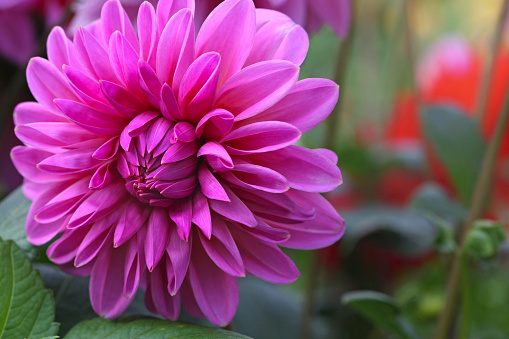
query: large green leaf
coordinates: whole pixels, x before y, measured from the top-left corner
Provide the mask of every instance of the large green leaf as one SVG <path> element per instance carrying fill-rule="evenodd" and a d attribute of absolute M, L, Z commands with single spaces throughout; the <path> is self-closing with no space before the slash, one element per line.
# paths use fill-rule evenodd
<path fill-rule="evenodd" d="M 20 248 L 24 250 L 31 259 L 35 256 L 35 250 L 32 245 L 28 242 L 25 230 L 26 219 L 31 203 L 24 195 L 20 187 L 13 192 L 0 202 L 0 237 L 6 240 L 14 240 Z"/>
<path fill-rule="evenodd" d="M 442 106 L 431 106 L 421 111 L 421 119 L 423 128 L 427 139 L 446 168 L 449 176 L 453 183 L 461 199 L 465 204 L 469 204 L 484 152 L 485 144 L 477 123 L 471 118 L 457 109 L 452 107 Z"/>
<path fill-rule="evenodd" d="M 415 334 L 409 329 L 409 325 L 402 320 L 399 315 L 399 309 L 390 296 L 374 291 L 357 291 L 343 294 L 342 303 L 351 307 L 383 331 L 389 334 L 394 335 L 402 339 L 412 339 L 416 338 Z"/>
<path fill-rule="evenodd" d="M 122 339 L 139 338 L 155 339 L 162 338 L 166 339 L 171 338 L 178 339 L 183 338 L 238 339 L 244 339 L 249 337 L 229 331 L 214 328 L 202 327 L 194 325 L 163 320 L 146 318 L 142 319 L 129 317 L 122 317 L 111 321 L 99 318 L 83 322 L 74 327 L 65 337 L 66 339 L 83 338 L 92 338 L 113 339 L 118 338 Z"/>
<path fill-rule="evenodd" d="M 32 268 L 31 264 L 23 251 L 12 241 L 3 241 L 0 237 L 0 338 L 39 338 L 57 335 L 58 324 L 54 323 L 54 302 L 50 291 L 44 289 L 42 280 L 38 272 Z"/>

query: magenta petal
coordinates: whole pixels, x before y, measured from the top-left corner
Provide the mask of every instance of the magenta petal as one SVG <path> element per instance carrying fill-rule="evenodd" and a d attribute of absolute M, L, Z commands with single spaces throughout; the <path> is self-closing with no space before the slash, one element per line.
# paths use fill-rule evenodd
<path fill-rule="evenodd" d="M 264 167 L 247 163 L 236 163 L 233 169 L 225 174 L 225 178 L 235 184 L 246 187 L 273 193 L 282 193 L 288 190 L 290 187 L 286 178 L 274 170 Z"/>
<path fill-rule="evenodd" d="M 296 24 L 288 17 L 283 15 L 264 23 L 257 31 L 255 37 L 253 47 L 244 67 L 251 65 L 258 62 L 269 60 L 287 60 L 297 65 L 301 65 L 305 58 L 309 47 L 309 40 L 306 31 L 300 26 Z"/>
<path fill-rule="evenodd" d="M 60 70 L 47 60 L 39 57 L 33 57 L 30 61 L 27 67 L 27 82 L 31 92 L 37 101 L 50 110 L 56 109 L 52 101 L 57 98 L 62 99 L 67 99 L 76 101 L 80 101 L 68 83 Z"/>
<path fill-rule="evenodd" d="M 256 163 L 270 168 L 275 171 L 283 175 L 288 181 L 290 187 L 303 191 L 314 192 L 328 192 L 338 187 L 342 182 L 342 177 L 339 168 L 327 157 L 318 152 L 300 146 L 292 145 L 282 149 L 272 152 L 266 152 L 262 156 L 257 154 L 249 156 L 251 160 Z"/>
<path fill-rule="evenodd" d="M 84 238 L 89 231 L 89 227 L 84 227 L 79 229 L 73 230 L 68 230 L 57 240 L 48 247 L 47 254 L 48 258 L 53 262 L 57 264 L 63 264 L 72 261 L 75 257 L 80 245 L 83 241 Z"/>
<path fill-rule="evenodd" d="M 32 123 L 15 127 L 15 131 L 16 135 L 24 144 L 44 149 L 50 149 L 62 147 L 69 148 L 76 144 L 97 138 L 96 136 L 84 129 L 70 122 L 43 122 L 41 123 Z"/>
<path fill-rule="evenodd" d="M 106 247 L 99 257 L 92 270 L 89 288 L 91 304 L 95 312 L 106 318 L 112 318 L 121 314 L 127 307 L 131 303 L 132 299 L 127 298 L 124 294 L 124 265 L 126 253 L 126 248 L 124 247 L 117 249 Z"/>
<path fill-rule="evenodd" d="M 171 138 L 172 142 L 174 143 L 178 142 L 178 141 L 187 143 L 196 140 L 195 127 L 190 123 L 185 121 L 181 121 L 174 125 L 174 127 L 173 134 Z"/>
<path fill-rule="evenodd" d="M 134 137 L 138 136 L 144 132 L 150 125 L 153 120 L 159 117 L 158 112 L 152 111 L 147 111 L 138 115 L 127 125 L 126 129 L 130 137 Z M 127 149 L 122 145 L 125 150 Z"/>
<path fill-rule="evenodd" d="M 245 272 L 243 262 L 238 249 L 230 232 L 221 217 L 214 216 L 213 223 L 213 236 L 207 240 L 201 233 L 200 236 L 201 242 L 210 259 L 222 270 L 229 275 L 237 277 L 245 277 Z"/>
<path fill-rule="evenodd" d="M 160 152 L 164 151 L 170 147 L 171 143 L 168 137 L 171 135 L 171 128 L 173 127 L 170 121 L 162 117 L 160 117 L 150 126 L 148 130 L 146 139 L 147 143 L 146 148 L 148 153 L 153 153 L 157 149 L 159 145 L 163 144 L 163 150 Z M 154 153 L 154 156 L 157 156 L 161 153 Z"/>
<path fill-rule="evenodd" d="M 92 157 L 98 160 L 104 160 L 102 161 L 110 160 L 116 155 L 119 148 L 119 138 L 117 137 L 113 137 L 100 146 L 93 154 Z"/>
<path fill-rule="evenodd" d="M 292 191 L 286 192 L 298 203 L 308 208 L 314 208 L 316 217 L 312 220 L 299 224 L 288 224 L 284 223 L 270 222 L 270 225 L 274 227 L 287 230 L 291 236 L 282 246 L 301 249 L 316 249 L 328 246 L 340 239 L 344 232 L 344 220 L 338 214 L 328 201 L 318 193 L 311 193 Z"/>
<path fill-rule="evenodd" d="M 168 284 L 167 289 L 171 295 L 175 295 L 179 290 L 187 273 L 190 259 L 192 244 L 192 237 L 190 237 L 188 241 L 183 241 L 178 234 L 176 227 L 171 227 L 170 231 L 171 233 L 169 242 L 166 251 L 168 257 L 166 261 L 167 277 Z"/>
<path fill-rule="evenodd" d="M 137 237 L 133 237 L 128 244 L 126 256 L 126 260 L 124 266 L 124 295 L 129 298 L 131 298 L 135 296 L 139 286 L 141 276 L 145 270 L 144 265 L 143 251 L 140 248 L 139 243 Z"/>
<path fill-rule="evenodd" d="M 297 268 L 291 259 L 280 250 L 276 245 L 259 239 L 251 235 L 245 230 L 235 229 L 234 237 L 237 244 L 247 272 L 252 275 L 256 276 L 270 282 L 278 284 L 284 284 L 294 282 L 300 274 Z"/>
<path fill-rule="evenodd" d="M 218 143 L 213 141 L 209 141 L 200 148 L 197 154 L 198 158 L 199 157 L 203 156 L 212 169 L 219 171 L 227 171 L 233 168 L 233 161 L 231 157 L 226 150 L 222 145 Z"/>
<path fill-rule="evenodd" d="M 117 30 L 111 37 L 109 44 L 109 52 L 110 62 L 118 79 L 125 85 L 135 94 L 143 99 L 143 92 L 140 84 L 138 70 L 139 55 L 133 48 L 123 35 L 122 35 Z"/>
<path fill-rule="evenodd" d="M 280 100 L 289 92 L 298 80 L 299 70 L 298 66 L 288 61 L 280 60 L 274 60 L 272 61 L 266 61 L 255 64 L 243 69 L 231 77 L 220 89 L 217 95 L 216 103 L 214 105 L 215 108 L 224 108 L 236 116 L 235 120 L 238 121 L 252 117 L 277 103 Z"/>
<path fill-rule="evenodd" d="M 166 279 L 165 269 L 165 265 L 162 261 L 149 276 L 146 294 L 146 299 L 151 298 L 154 306 L 158 313 L 169 319 L 177 320 L 180 313 L 180 295 L 178 294 L 171 296 L 168 292 L 166 284 L 164 283 Z"/>
<path fill-rule="evenodd" d="M 122 201 L 124 201 L 126 192 L 123 184 L 112 185 L 100 190 L 94 191 L 83 201 L 74 213 L 69 222 L 69 228 L 77 228 L 87 224 L 89 224 L 106 216 L 110 213 L 115 212 L 118 208 L 118 204 Z"/>
<path fill-rule="evenodd" d="M 161 33 L 164 29 L 171 17 L 172 17 L 178 12 L 182 9 L 190 9 L 192 14 L 194 13 L 195 5 L 193 0 L 159 0 L 157 6 L 157 19 L 159 26 L 159 33 Z"/>
<path fill-rule="evenodd" d="M 139 50 L 139 44 L 130 20 L 122 6 L 120 1 L 107 1 L 102 8 L 101 15 L 102 30 L 104 41 L 107 44 L 110 40 L 111 35 L 117 31 L 123 35 L 135 50 Z"/>
<path fill-rule="evenodd" d="M 225 190 L 221 184 L 210 171 L 204 163 L 200 168 L 198 172 L 198 177 L 202 191 L 207 198 L 216 200 L 225 201 L 229 201 L 229 198 Z"/>
<path fill-rule="evenodd" d="M 165 83 L 161 88 L 160 95 L 161 99 L 160 106 L 161 111 L 164 116 L 171 121 L 178 120 L 183 120 L 184 117 L 178 105 L 177 99 L 175 97 L 174 93 L 170 87 Z"/>
<path fill-rule="evenodd" d="M 161 208 L 154 208 L 149 218 L 147 225 L 147 232 L 145 240 L 145 259 L 149 271 L 152 271 L 160 261 L 163 255 L 169 240 L 170 234 L 169 228 L 172 227 L 172 224 L 166 210 Z"/>
<path fill-rule="evenodd" d="M 178 228 L 178 233 L 180 237 L 183 241 L 188 241 L 191 229 L 192 215 L 192 203 L 190 199 L 181 199 L 183 200 L 176 201 L 170 208 L 169 214 L 172 220 L 174 221 Z"/>
<path fill-rule="evenodd" d="M 159 108 L 160 104 L 160 98 L 161 84 L 158 79 L 157 75 L 153 69 L 147 62 L 140 60 L 138 64 L 138 68 L 139 78 L 140 85 L 145 95 L 145 96 L 152 106 Z M 163 113 L 164 116 L 164 110 Z"/>
<path fill-rule="evenodd" d="M 260 121 L 271 120 L 287 122 L 295 126 L 303 133 L 312 129 L 324 120 L 331 113 L 335 106 L 339 95 L 339 86 L 332 81 L 325 79 L 305 79 L 298 82 L 285 97 L 273 106 L 269 108 L 265 111 L 252 118 L 252 121 Z"/>
<path fill-rule="evenodd" d="M 187 197 L 193 193 L 196 188 L 197 180 L 196 176 L 193 175 L 187 178 L 179 180 L 177 182 L 166 185 L 161 185 L 160 193 L 164 196 L 170 199 L 181 199 Z"/>
<path fill-rule="evenodd" d="M 189 280 L 197 303 L 200 309 L 214 325 L 225 326 L 230 323 L 234 316 L 238 306 L 239 294 L 237 279 L 220 270 L 209 258 L 203 249 L 201 245 L 193 247 L 192 258 L 189 271 Z"/>
<path fill-rule="evenodd" d="M 91 170 L 98 167 L 102 163 L 91 156 L 95 149 L 86 148 L 84 149 L 80 149 L 72 150 L 57 154 L 54 155 L 45 159 L 38 164 L 38 168 L 48 173 L 57 175 L 66 174 L 70 174 L 78 172 Z"/>
<path fill-rule="evenodd" d="M 225 186 L 223 186 L 229 198 L 229 202 L 214 200 L 209 200 L 209 204 L 214 211 L 219 214 L 227 218 L 245 225 L 253 227 L 257 225 L 257 221 L 254 216 L 250 210 L 230 189 Z"/>
<path fill-rule="evenodd" d="M 158 36 L 158 31 L 155 10 L 151 3 L 147 2 L 143 2 L 140 7 L 137 19 L 137 26 L 144 28 L 138 30 L 140 46 L 140 57 L 146 62 L 150 64 L 155 67 L 155 48 L 157 45 L 159 34 Z M 150 62 L 153 60 L 154 62 Z"/>
<path fill-rule="evenodd" d="M 87 30 L 80 27 L 76 31 L 74 37 L 74 42 L 80 62 L 85 66 L 89 73 L 93 76 L 95 80 L 105 80 L 117 83 L 118 81 L 109 61 L 108 53 L 96 38 Z"/>
<path fill-rule="evenodd" d="M 302 133 L 295 127 L 287 123 L 274 121 L 269 121 L 265 122 L 258 122 L 243 126 L 231 132 L 220 141 L 225 144 L 226 148 L 230 154 L 239 155 L 255 153 L 261 153 L 280 149 L 289 146 L 298 140 Z"/>
<path fill-rule="evenodd" d="M 234 122 L 234 115 L 231 113 L 223 109 L 214 109 L 203 116 L 199 122 L 196 127 L 196 134 L 198 138 L 202 137 L 208 140 L 219 140 L 225 136 L 232 129 Z"/>
<path fill-rule="evenodd" d="M 195 124 L 202 118 L 204 114 L 210 111 L 214 102 L 216 92 L 218 83 L 221 57 L 218 53 L 213 52 L 206 53 L 197 58 L 189 67 L 185 74 L 180 85 L 178 100 L 181 111 L 185 113 L 186 118 Z"/>
<path fill-rule="evenodd" d="M 196 154 L 199 146 L 197 142 L 191 142 L 187 143 L 178 143 L 174 144 L 167 150 L 162 159 L 160 163 L 165 164 L 175 162 L 185 159 Z"/>
<path fill-rule="evenodd" d="M 48 60 L 55 65 L 57 69 L 61 71 L 63 65 L 78 65 L 77 55 L 73 44 L 66 35 L 63 29 L 57 26 L 52 29 L 48 37 L 47 46 Z"/>
<path fill-rule="evenodd" d="M 145 208 L 142 204 L 137 201 L 133 199 L 128 199 L 122 212 L 115 228 L 113 243 L 116 248 L 122 245 L 132 237 L 145 223 L 149 216 L 150 210 L 149 208 Z"/>
<path fill-rule="evenodd" d="M 192 222 L 200 228 L 205 236 L 210 239 L 212 231 L 212 224 L 210 210 L 208 203 L 206 198 L 201 191 L 197 191 L 194 196 L 192 202 Z"/>
<path fill-rule="evenodd" d="M 118 179 L 117 163 L 113 162 L 107 162 L 100 166 L 91 177 L 89 185 L 90 189 L 95 189 L 93 190 L 101 189 L 105 188 Z"/>
<path fill-rule="evenodd" d="M 14 122 L 16 126 L 32 123 L 43 122 L 68 122 L 69 120 L 58 111 L 50 111 L 45 108 L 40 104 L 36 102 L 22 102 L 15 107 L 14 112 Z"/>
<path fill-rule="evenodd" d="M 48 152 L 30 147 L 16 146 L 11 151 L 11 158 L 14 165 L 21 175 L 28 178 L 33 182 L 44 183 L 59 181 L 60 182 L 64 178 L 47 173 L 41 170 L 37 166 L 37 164 L 47 158 L 52 156 L 54 154 Z"/>
<path fill-rule="evenodd" d="M 96 134 L 108 136 L 116 136 L 121 132 L 127 121 L 117 116 L 111 115 L 105 112 L 94 109 L 89 106 L 71 100 L 57 99 L 55 102 L 56 106 L 70 119 L 82 127 Z"/>
<path fill-rule="evenodd" d="M 184 73 L 194 60 L 194 26 L 193 17 L 190 9 L 183 9 L 173 15 L 162 32 L 157 49 L 156 64 L 156 69 L 159 78 L 162 83 L 168 83 L 174 89 L 178 89 L 181 80 Z"/>
<path fill-rule="evenodd" d="M 94 224 L 83 240 L 79 246 L 74 262 L 75 267 L 81 267 L 91 262 L 105 246 L 110 248 L 113 236 L 113 222 L 111 219 L 105 218 Z"/>
<path fill-rule="evenodd" d="M 105 97 L 108 101 L 120 114 L 122 116 L 128 119 L 132 119 L 138 114 L 150 108 L 148 105 L 140 101 L 132 92 L 128 90 L 123 87 L 111 82 L 100 80 L 100 86 L 102 91 Z"/>
<path fill-rule="evenodd" d="M 219 87 L 233 75 L 241 69 L 247 58 L 251 49 L 254 37 L 256 27 L 255 18 L 255 9 L 252 1 L 246 0 L 228 0 L 223 2 L 212 11 L 203 24 L 198 34 L 196 41 L 197 56 L 209 52 L 218 52 L 221 56 L 221 71 L 219 81 Z"/>

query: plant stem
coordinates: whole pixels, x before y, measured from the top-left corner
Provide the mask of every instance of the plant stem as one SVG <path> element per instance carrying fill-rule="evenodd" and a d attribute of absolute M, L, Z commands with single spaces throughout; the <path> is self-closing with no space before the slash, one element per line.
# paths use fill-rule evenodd
<path fill-rule="evenodd" d="M 413 17 L 414 12 L 412 0 L 405 0 L 402 14 L 403 20 L 403 26 L 404 44 L 405 52 L 407 59 L 407 66 L 409 70 L 410 82 L 411 88 L 416 100 L 418 106 L 421 106 L 420 98 L 419 93 L 416 82 L 415 75 L 416 66 L 414 46 L 413 45 L 413 40 L 415 36 L 412 23 L 414 22 Z"/>
<path fill-rule="evenodd" d="M 339 53 L 336 65 L 335 74 L 335 80 L 338 85 L 343 86 L 346 78 L 348 63 L 352 46 L 352 42 L 355 31 L 355 5 L 353 1 L 351 4 L 351 14 L 352 20 L 349 34 L 339 43 Z M 342 86 L 339 97 L 335 110 L 330 115 L 327 120 L 325 139 L 324 146 L 328 149 L 334 149 L 336 132 L 343 110 L 343 105 L 345 94 L 345 90 Z"/>
<path fill-rule="evenodd" d="M 509 1 L 505 0 L 503 4 L 502 9 L 499 15 L 496 28 L 495 29 L 495 35 L 492 41 L 489 57 L 490 58 L 487 66 L 484 71 L 482 80 L 480 90 L 477 108 L 475 117 L 480 121 L 486 108 L 489 90 L 492 80 L 494 73 L 495 63 L 497 52 L 499 48 L 502 37 L 503 39 L 504 26 L 506 22 L 507 13 L 509 9 Z"/>
<path fill-rule="evenodd" d="M 471 324 L 472 312 L 472 295 L 470 278 L 469 271 L 469 266 L 468 257 L 464 251 L 460 249 L 459 257 L 460 264 L 461 288 L 461 296 L 462 300 L 461 311 L 461 317 L 459 337 L 461 339 L 467 339 Z"/>
<path fill-rule="evenodd" d="M 474 192 L 466 222 L 460 230 L 459 239 L 459 248 L 462 249 L 467 235 L 474 221 L 482 215 L 485 201 L 490 189 L 491 180 L 496 162 L 497 156 L 507 123 L 509 114 L 509 89 L 507 89 L 502 111 L 497 122 L 495 132 L 488 145 L 483 159 L 478 177 L 474 188 Z M 448 279 L 446 291 L 446 301 L 433 338 L 436 339 L 447 339 L 456 318 L 455 304 L 457 300 L 459 283 L 461 270 L 461 257 L 457 255 L 453 257 L 452 267 Z"/>
<path fill-rule="evenodd" d="M 300 336 L 301 339 L 310 339 L 311 337 L 312 321 L 315 308 L 315 290 L 318 285 L 318 281 L 322 268 L 322 259 L 319 254 L 318 249 L 312 253 L 312 258 L 310 267 L 309 272 L 309 280 L 307 285 L 306 294 L 306 298 L 304 303 L 302 319 L 302 324 Z"/>

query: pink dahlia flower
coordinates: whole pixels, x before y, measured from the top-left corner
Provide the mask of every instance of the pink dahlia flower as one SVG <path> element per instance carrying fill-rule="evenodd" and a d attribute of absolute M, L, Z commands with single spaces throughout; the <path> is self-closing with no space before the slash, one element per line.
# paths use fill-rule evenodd
<path fill-rule="evenodd" d="M 32 244 L 41 245 L 62 234 L 48 249 L 48 257 L 71 273 L 91 275 L 90 292 L 92 306 L 102 316 L 113 317 L 122 313 L 139 287 L 145 290 L 145 300 L 149 309 L 171 319 L 178 318 L 181 305 L 193 316 L 208 318 L 213 324 L 224 325 L 230 322 L 238 306 L 238 278 L 250 274 L 274 283 L 290 283 L 299 275 L 297 268 L 278 246 L 306 249 L 320 248 L 335 243 L 343 234 L 344 222 L 320 193 L 335 189 L 342 181 L 335 154 L 323 149 L 312 150 L 293 145 L 303 133 L 318 125 L 332 110 L 338 98 L 338 85 L 322 78 L 298 81 L 299 67 L 307 52 L 308 40 L 305 31 L 281 13 L 255 9 L 251 0 L 227 0 L 214 9 L 195 35 L 193 19 L 194 1 L 161 0 L 156 11 L 148 1 L 141 5 L 137 20 L 137 34 L 118 0 L 106 3 L 99 21 L 88 27 L 77 29 L 73 42 L 68 39 L 61 28 L 55 28 L 48 39 L 48 59 L 32 58 L 27 70 L 28 83 L 37 102 L 21 103 L 15 110 L 16 134 L 27 145 L 12 149 L 12 160 L 25 179 L 24 191 L 33 202 L 27 221 L 27 235 Z"/>

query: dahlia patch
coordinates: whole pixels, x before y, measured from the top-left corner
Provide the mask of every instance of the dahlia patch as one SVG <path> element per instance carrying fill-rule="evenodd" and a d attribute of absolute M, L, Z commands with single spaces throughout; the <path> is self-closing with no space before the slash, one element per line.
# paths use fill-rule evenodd
<path fill-rule="evenodd" d="M 278 246 L 311 250 L 332 244 L 343 235 L 344 223 L 333 207 L 318 193 L 335 189 L 342 181 L 335 153 L 322 149 L 312 150 L 293 145 L 301 135 L 323 121 L 335 106 L 338 96 L 338 85 L 326 79 L 307 79 L 298 81 L 299 67 L 307 53 L 308 39 L 306 32 L 283 13 L 255 8 L 251 0 L 227 0 L 214 9 L 195 34 L 194 1 L 160 0 L 156 10 L 148 1 L 140 5 L 135 32 L 119 0 L 104 4 L 100 20 L 77 29 L 71 42 L 60 27 L 55 28 L 47 39 L 48 60 L 37 57 L 30 61 L 27 71 L 27 82 L 37 102 L 20 103 L 15 110 L 16 134 L 25 145 L 12 149 L 12 160 L 24 178 L 24 192 L 33 202 L 28 216 L 26 229 L 29 240 L 38 246 L 60 236 L 48 249 L 49 258 L 71 274 L 91 275 L 90 296 L 95 311 L 106 318 L 118 316 L 128 306 L 140 286 L 145 292 L 145 302 L 149 309 L 171 319 L 178 317 L 182 305 L 190 315 L 208 318 L 212 323 L 222 326 L 231 322 L 238 305 L 238 278 L 250 274 L 274 283 L 290 283 L 300 274 L 293 263 Z"/>

